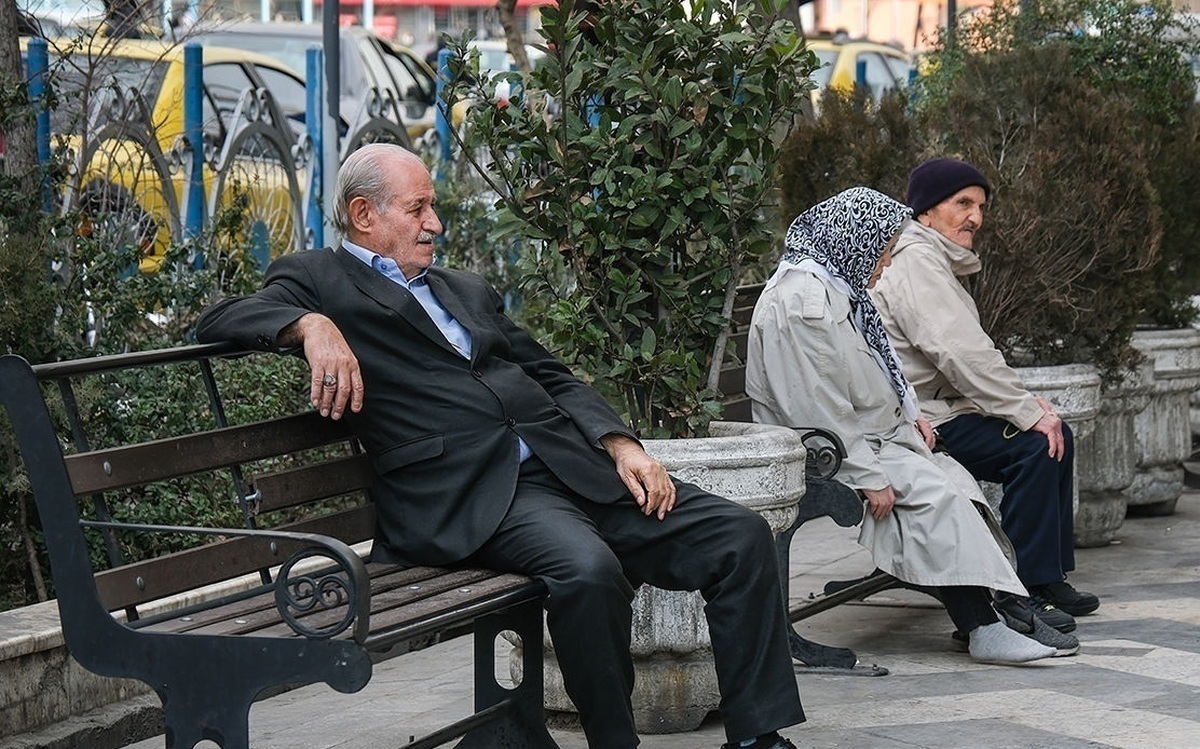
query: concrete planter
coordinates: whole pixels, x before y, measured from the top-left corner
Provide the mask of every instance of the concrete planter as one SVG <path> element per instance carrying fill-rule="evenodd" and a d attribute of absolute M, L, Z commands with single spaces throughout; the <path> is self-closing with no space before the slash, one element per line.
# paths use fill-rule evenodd
<path fill-rule="evenodd" d="M 1183 461 L 1191 454 L 1190 400 L 1193 392 L 1200 388 L 1200 331 L 1191 328 L 1172 330 L 1142 330 L 1134 334 L 1132 343 L 1153 366 L 1153 387 L 1149 401 L 1134 423 L 1139 450 L 1133 488 L 1129 504 L 1131 511 L 1146 515 L 1168 515 L 1173 513 L 1184 485 Z"/>
<path fill-rule="evenodd" d="M 1084 547 L 1108 545 L 1122 524 L 1132 495 L 1139 449 L 1134 420 L 1145 409 L 1154 385 L 1153 366 L 1146 361 L 1120 382 L 1106 387 L 1100 397 L 1100 408 L 1095 420 L 1095 426 L 1083 449 L 1077 449 L 1076 456 L 1079 502 L 1075 516 L 1075 538 L 1077 546 Z"/>
<path fill-rule="evenodd" d="M 1068 422 L 1075 436 L 1076 472 L 1074 505 L 1075 511 L 1075 545 L 1100 545 L 1108 543 L 1117 528 L 1100 524 L 1100 520 L 1112 514 L 1112 506 L 1094 508 L 1090 506 L 1081 507 L 1081 485 L 1086 486 L 1104 483 L 1093 479 L 1087 472 L 1094 462 L 1081 457 L 1090 449 L 1090 442 L 1100 410 L 1100 378 L 1093 366 L 1085 364 L 1070 364 L 1055 366 L 1033 367 L 1015 367 L 1016 371 L 1029 391 L 1050 401 L 1063 419 Z M 985 496 L 998 514 L 1002 492 L 1001 485 L 980 481 Z M 1087 525 L 1081 531 L 1080 520 L 1081 516 Z M 1096 497 L 1085 493 L 1089 502 Z"/>
<path fill-rule="evenodd" d="M 1051 402 L 1064 420 L 1068 422 L 1075 436 L 1075 542 L 1077 546 L 1098 546 L 1110 543 L 1124 515 L 1114 518 L 1116 502 L 1112 497 L 1091 491 L 1091 487 L 1105 484 L 1104 479 L 1092 474 L 1100 466 L 1087 455 L 1093 448 L 1097 417 L 1100 413 L 1100 377 L 1091 364 L 1069 364 L 1057 366 L 1021 368 L 1017 370 L 1027 389 Z"/>
<path fill-rule="evenodd" d="M 639 732 L 648 734 L 694 731 L 709 713 L 718 707 L 720 699 L 701 595 L 668 591 L 643 585 L 633 599 L 633 651 L 635 670 L 633 704 Z M 805 451 L 797 433 L 785 428 L 732 422 L 714 422 L 708 439 L 646 440 L 646 448 L 678 478 L 750 507 L 764 516 L 777 534 L 794 521 L 805 487 Z M 574 721 L 575 710 L 564 689 L 552 645 L 546 637 L 546 708 L 560 720 Z M 519 653 L 514 651 L 511 661 L 515 678 L 519 678 Z"/>

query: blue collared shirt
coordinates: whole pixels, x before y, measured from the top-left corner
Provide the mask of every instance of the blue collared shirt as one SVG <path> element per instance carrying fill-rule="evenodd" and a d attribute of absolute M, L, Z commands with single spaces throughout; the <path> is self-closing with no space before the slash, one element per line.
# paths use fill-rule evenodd
<path fill-rule="evenodd" d="M 423 308 L 440 331 L 459 355 L 470 361 L 473 349 L 470 331 L 455 319 L 433 294 L 426 280 L 427 270 L 423 270 L 411 279 L 407 279 L 396 262 L 373 251 L 343 239 L 343 246 L 350 254 L 393 282 L 407 289 Z M 524 440 L 518 436 L 519 446 L 519 460 L 522 462 L 531 456 L 532 452 Z"/>

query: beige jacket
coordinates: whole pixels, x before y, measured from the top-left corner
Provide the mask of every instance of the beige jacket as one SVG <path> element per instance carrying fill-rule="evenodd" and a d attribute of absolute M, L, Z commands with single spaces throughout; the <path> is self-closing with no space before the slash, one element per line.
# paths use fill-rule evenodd
<path fill-rule="evenodd" d="M 853 323 L 849 299 L 812 273 L 796 270 L 776 276 L 757 302 L 749 332 L 746 381 L 754 422 L 794 427 L 821 427 L 839 435 L 848 453 L 835 479 L 853 488 L 877 490 L 892 485 L 896 498 L 895 510 L 878 522 L 867 512 L 860 528 L 859 543 L 870 551 L 877 567 L 909 583 L 933 586 L 957 585 L 980 586 L 1027 595 L 1012 567 L 1012 548 L 968 471 L 945 455 L 933 455 L 900 410 L 897 396 Z"/>
<path fill-rule="evenodd" d="M 1023 431 L 1032 427 L 1045 413 L 980 325 L 979 310 L 959 278 L 978 272 L 981 263 L 977 254 L 949 240 L 937 231 L 912 221 L 901 235 L 893 251 L 893 262 L 870 292 L 904 368 L 905 375 L 915 389 L 924 413 L 935 426 L 966 413 L 979 413 L 1004 418 Z"/>

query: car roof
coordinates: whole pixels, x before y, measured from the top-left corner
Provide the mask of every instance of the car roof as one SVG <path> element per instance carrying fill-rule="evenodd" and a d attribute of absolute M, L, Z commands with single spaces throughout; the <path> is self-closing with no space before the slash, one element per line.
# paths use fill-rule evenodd
<path fill-rule="evenodd" d="M 198 25 L 192 32 L 199 36 L 210 34 L 254 35 L 302 38 L 317 40 L 323 39 L 324 29 L 322 24 L 308 24 L 296 21 L 274 21 L 270 22 L 252 21 L 228 21 L 211 24 Z M 384 41 L 388 41 L 362 26 L 339 26 L 339 36 L 343 38 L 355 38 L 374 37 Z"/>
<path fill-rule="evenodd" d="M 815 50 L 852 49 L 868 49 L 881 52 L 895 56 L 910 57 L 909 53 L 895 45 L 864 39 L 854 39 L 846 37 L 834 36 L 836 37 L 813 37 L 805 40 L 809 48 Z"/>
<path fill-rule="evenodd" d="M 46 40 L 58 54 L 89 54 L 96 57 L 107 56 L 149 60 L 161 60 L 168 62 L 183 61 L 186 44 L 155 39 L 119 39 L 97 36 L 80 45 L 80 41 L 74 37 L 64 37 Z M 224 46 L 205 46 L 203 50 L 204 63 L 244 61 L 268 67 L 277 67 L 296 73 L 284 63 L 273 57 L 243 49 Z"/>

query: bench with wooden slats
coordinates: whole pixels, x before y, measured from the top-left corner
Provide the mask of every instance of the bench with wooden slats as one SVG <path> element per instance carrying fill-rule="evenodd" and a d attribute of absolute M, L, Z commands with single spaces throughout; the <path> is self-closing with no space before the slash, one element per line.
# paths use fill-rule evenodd
<path fill-rule="evenodd" d="M 793 536 L 804 523 L 819 517 L 829 517 L 842 527 L 851 527 L 860 524 L 864 515 L 863 500 L 857 492 L 832 479 L 846 454 L 844 446 L 836 435 L 820 429 L 799 429 L 807 450 L 806 491 L 800 502 L 795 522 L 776 537 L 777 555 L 780 569 L 784 571 L 785 601 L 789 596 L 786 579 Z M 735 298 L 732 330 L 728 345 L 727 364 L 722 368 L 720 379 L 724 420 L 752 422 L 751 402 L 745 391 L 745 356 L 747 351 L 748 333 L 755 305 L 763 289 L 763 284 L 741 286 Z M 789 606 L 789 621 L 795 623 L 850 601 L 859 601 L 885 590 L 910 586 L 888 574 L 876 570 L 864 577 L 847 581 L 831 581 L 824 586 L 823 594 Z M 832 672 L 856 670 L 871 675 L 887 675 L 888 669 L 879 666 L 858 667 L 856 654 L 851 649 L 828 646 L 806 639 L 792 628 L 789 635 L 791 656 L 812 669 Z"/>
<path fill-rule="evenodd" d="M 556 747 L 545 727 L 542 688 L 542 585 L 528 578 L 481 569 L 410 568 L 365 562 L 359 552 L 374 534 L 370 465 L 345 426 L 310 412 L 249 424 L 227 425 L 211 360 L 232 353 L 228 346 L 199 346 L 31 366 L 16 355 L 0 357 L 0 393 L 18 439 L 45 535 L 67 648 L 83 666 L 102 675 L 141 679 L 163 698 L 167 747 L 189 748 L 205 738 L 228 748 L 249 746 L 248 711 L 255 698 L 294 685 L 323 682 L 342 692 L 356 692 L 370 680 L 373 662 L 473 630 L 475 638 L 475 714 L 405 746 L 434 747 L 462 737 L 459 747 Z M 103 449 L 91 449 L 77 412 L 75 383 L 89 376 L 162 365 L 197 366 L 217 423 L 185 434 Z M 247 527 L 205 528 L 110 521 L 110 498 L 151 485 L 170 486 L 181 477 L 217 476 L 237 496 Z M 189 549 L 123 564 L 120 541 L 124 534 L 191 534 L 203 540 Z M 514 631 L 523 644 L 522 679 L 514 688 L 496 681 L 494 663 L 497 636 Z M 45 398 L 55 391 L 55 384 L 69 421 L 74 451 L 65 455 Z M 87 534 L 99 534 L 109 555 L 110 569 L 92 570 Z M 304 510 L 329 503 L 318 513 Z"/>

